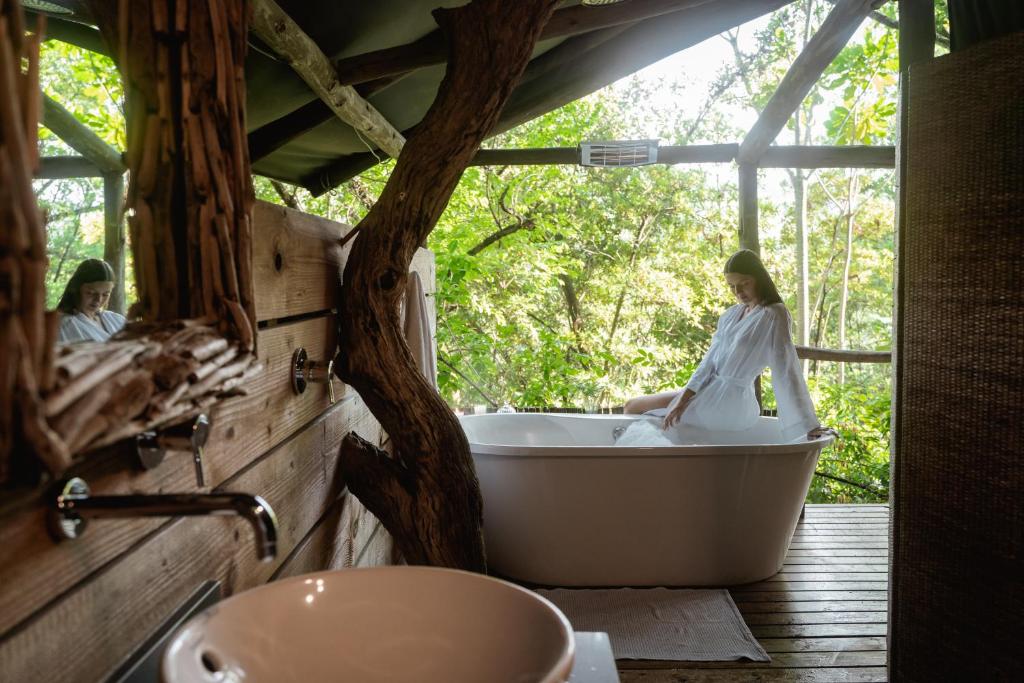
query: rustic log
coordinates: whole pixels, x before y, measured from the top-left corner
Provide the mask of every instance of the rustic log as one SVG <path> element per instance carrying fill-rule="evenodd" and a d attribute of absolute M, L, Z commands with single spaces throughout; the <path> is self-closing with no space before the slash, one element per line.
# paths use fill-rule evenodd
<path fill-rule="evenodd" d="M 105 142 L 89 128 L 77 120 L 74 115 L 57 102 L 48 96 L 43 96 L 43 124 L 61 139 L 95 165 L 105 174 L 120 174 L 124 172 L 125 166 L 122 160 L 121 153 Z"/>
<path fill-rule="evenodd" d="M 350 489 L 386 525 L 407 562 L 485 570 L 482 530 L 482 502 L 466 438 L 450 409 L 418 370 L 405 343 L 398 319 L 398 306 L 414 251 L 426 238 L 440 216 L 463 171 L 496 122 L 518 76 L 522 73 L 542 27 L 558 1 L 536 0 L 508 4 L 498 0 L 476 0 L 468 5 L 433 13 L 452 44 L 449 67 L 434 104 L 409 141 L 376 205 L 361 223 L 360 237 L 354 241 L 339 293 L 339 338 L 349 341 L 338 356 L 337 371 L 341 379 L 355 388 L 393 440 L 394 459 L 352 433 L 344 440 L 339 462 Z"/>
<path fill-rule="evenodd" d="M 822 25 L 795 60 L 751 129 L 741 144 L 738 159 L 741 164 L 756 164 L 821 75 L 846 44 L 853 33 L 872 9 L 873 0 L 839 0 L 835 5 Z"/>
<path fill-rule="evenodd" d="M 272 0 L 253 0 L 253 31 L 276 52 L 287 60 L 296 72 L 331 109 L 337 116 L 380 147 L 386 153 L 397 159 L 405 142 L 404 137 L 375 109 L 352 88 L 340 82 L 335 68 L 312 39 Z"/>

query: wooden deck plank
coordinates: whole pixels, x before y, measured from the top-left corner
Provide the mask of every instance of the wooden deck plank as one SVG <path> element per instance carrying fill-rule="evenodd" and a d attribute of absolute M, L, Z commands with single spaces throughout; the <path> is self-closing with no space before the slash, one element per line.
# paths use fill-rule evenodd
<path fill-rule="evenodd" d="M 876 612 L 801 612 L 779 613 L 755 613 L 745 614 L 744 618 L 748 625 L 759 624 L 835 624 L 874 623 L 886 623 L 888 613 L 884 611 Z"/>
<path fill-rule="evenodd" d="M 865 565 L 874 565 L 887 566 L 889 561 L 887 556 L 877 556 L 855 557 L 845 556 L 841 557 L 829 556 L 790 556 L 785 559 L 786 565 L 825 565 L 844 564 L 854 562 Z"/>
<path fill-rule="evenodd" d="M 730 671 L 711 669 L 628 670 L 620 671 L 620 683 L 879 683 L 887 680 L 885 667 L 857 667 L 847 668 L 787 669 L 776 670 L 757 668 Z"/>
<path fill-rule="evenodd" d="M 817 612 L 884 612 L 887 608 L 887 600 L 819 600 L 817 601 L 786 601 L 764 602 L 759 601 L 745 602 L 736 602 L 737 606 L 742 614 L 762 613 Z"/>
<path fill-rule="evenodd" d="M 815 556 L 834 557 L 841 557 L 845 556 L 856 557 L 865 557 L 869 556 L 884 557 L 888 557 L 888 548 L 882 549 L 806 549 L 800 548 L 796 549 L 791 548 L 787 557 L 811 557 Z"/>
<path fill-rule="evenodd" d="M 785 573 L 809 573 L 832 572 L 864 572 L 887 573 L 887 564 L 864 564 L 860 563 L 854 564 L 827 564 L 823 565 L 819 564 L 808 565 L 804 564 L 792 564 L 786 563 L 783 567 L 781 571 Z"/>
<path fill-rule="evenodd" d="M 754 663 L 758 668 L 769 669 L 778 669 L 836 667 L 885 666 L 885 651 L 850 652 L 840 651 L 838 652 L 782 652 L 773 654 L 771 663 L 758 662 Z M 685 662 L 686 669 L 749 669 L 753 663 L 746 661 L 730 661 L 728 662 Z M 620 666 L 627 665 L 629 669 L 673 669 L 680 662 L 670 661 L 640 660 L 621 661 Z"/>
<path fill-rule="evenodd" d="M 828 652 L 851 651 L 884 651 L 886 647 L 885 637 L 877 636 L 872 637 L 844 637 L 804 638 L 764 638 L 759 640 L 762 646 L 768 653 L 795 652 Z"/>
<path fill-rule="evenodd" d="M 793 581 L 870 581 L 879 580 L 879 573 L 875 572 L 821 572 L 795 573 L 781 572 L 765 580 L 768 582 Z"/>
<path fill-rule="evenodd" d="M 832 591 L 855 590 L 887 590 L 888 586 L 887 579 L 876 578 L 875 580 L 865 581 L 835 581 L 831 582 L 821 581 L 766 581 L 729 588 L 731 592 L 784 590 L 789 591 Z"/>
<path fill-rule="evenodd" d="M 859 624 L 783 624 L 749 625 L 752 634 L 758 639 L 767 638 L 831 637 L 877 636 L 882 637 L 887 636 L 887 624 L 881 623 Z"/>
<path fill-rule="evenodd" d="M 865 590 L 863 591 L 764 591 L 736 592 L 733 596 L 735 602 L 797 602 L 839 600 L 874 600 L 883 601 L 887 600 L 887 590 Z"/>

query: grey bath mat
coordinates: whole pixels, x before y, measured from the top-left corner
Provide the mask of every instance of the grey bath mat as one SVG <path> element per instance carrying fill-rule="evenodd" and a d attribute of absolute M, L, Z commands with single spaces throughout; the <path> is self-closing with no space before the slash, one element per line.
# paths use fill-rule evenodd
<path fill-rule="evenodd" d="M 623 589 L 593 590 L 555 589 L 536 591 L 562 609 L 575 631 L 603 631 L 608 632 L 615 659 L 644 659 L 678 661 L 732 661 L 744 658 L 760 662 L 769 662 L 770 658 L 748 629 L 728 591 L 723 589 L 701 590 L 655 588 L 649 589 Z"/>

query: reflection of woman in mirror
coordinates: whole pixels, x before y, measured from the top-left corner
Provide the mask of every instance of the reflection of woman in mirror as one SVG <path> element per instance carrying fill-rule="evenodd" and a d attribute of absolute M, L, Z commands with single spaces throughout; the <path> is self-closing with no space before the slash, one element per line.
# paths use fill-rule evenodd
<path fill-rule="evenodd" d="M 115 284 L 115 278 L 111 266 L 101 259 L 86 259 L 77 268 L 67 284 L 56 309 L 62 313 L 58 338 L 58 342 L 105 341 L 112 335 L 122 329 L 126 321 L 125 317 L 116 312 L 104 310 Z"/>

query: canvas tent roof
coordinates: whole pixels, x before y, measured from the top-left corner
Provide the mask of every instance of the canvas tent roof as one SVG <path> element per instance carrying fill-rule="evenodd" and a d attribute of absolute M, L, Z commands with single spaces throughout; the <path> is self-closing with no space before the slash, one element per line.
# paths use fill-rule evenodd
<path fill-rule="evenodd" d="M 508 102 L 494 133 L 502 132 L 588 94 L 651 63 L 787 4 L 790 0 L 630 0 L 622 5 L 636 7 L 636 11 L 669 10 L 657 16 L 541 40 L 523 77 Z M 322 192 L 374 165 L 384 155 L 332 114 L 288 64 L 253 36 L 247 65 L 248 121 L 254 172 Z M 430 11 L 439 6 L 450 7 L 465 4 L 465 0 L 278 0 L 278 4 L 334 62 L 417 41 L 438 29 Z M 367 101 L 403 134 L 419 122 L 435 98 L 445 70 L 444 63 L 415 68 L 366 96 Z M 24 0 L 25 6 L 49 14 L 49 35 L 93 49 L 102 48 L 85 0 Z M 577 6 L 580 0 L 567 0 L 559 9 Z M 367 84 L 358 84 L 356 90 L 365 92 Z"/>

